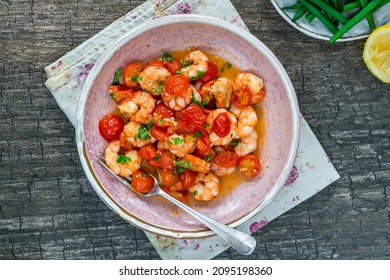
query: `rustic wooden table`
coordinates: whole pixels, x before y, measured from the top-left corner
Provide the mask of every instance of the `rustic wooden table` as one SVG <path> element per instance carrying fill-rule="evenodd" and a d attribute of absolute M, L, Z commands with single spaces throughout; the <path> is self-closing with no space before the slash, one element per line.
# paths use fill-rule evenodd
<path fill-rule="evenodd" d="M 83 171 L 77 154 L 74 129 L 60 109 L 45 85 L 44 67 L 57 59 L 102 29 L 110 23 L 143 2 L 142 0 L 66 0 L 25 1 L 19 0 L 0 0 L 0 187 L 0 259 L 159 259 L 158 255 L 142 231 L 118 218 L 98 197 L 90 185 Z M 301 111 L 341 175 L 341 179 L 305 202 L 270 223 L 254 235 L 258 242 L 256 251 L 248 257 L 240 255 L 233 250 L 228 250 L 215 259 L 390 259 L 390 86 L 380 82 L 367 70 L 361 58 L 364 40 L 333 44 L 311 38 L 295 30 L 279 16 L 268 0 L 232 0 L 235 6 L 252 33 L 265 43 L 278 57 L 290 76 L 299 100 Z"/>

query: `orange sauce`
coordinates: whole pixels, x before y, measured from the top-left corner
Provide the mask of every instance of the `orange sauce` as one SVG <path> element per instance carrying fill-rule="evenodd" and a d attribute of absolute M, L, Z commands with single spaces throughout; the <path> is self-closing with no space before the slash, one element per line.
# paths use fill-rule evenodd
<path fill-rule="evenodd" d="M 231 64 L 226 60 L 218 56 L 207 52 L 203 52 L 208 56 L 209 60 L 217 64 L 219 72 L 217 77 L 223 77 L 234 81 L 237 75 L 242 72 L 239 68 Z M 220 177 L 220 192 L 219 196 L 223 196 L 227 194 L 240 184 L 244 180 L 237 171 L 232 174 L 224 177 Z M 263 112 L 261 104 L 254 107 L 254 109 L 257 115 L 258 121 L 255 128 L 258 134 L 258 148 L 255 152 L 256 155 L 258 155 L 264 142 L 264 134 L 265 130 L 264 123 Z M 187 54 L 187 50 L 182 50 L 178 51 L 173 51 L 169 53 L 179 59 L 184 59 L 185 55 Z"/>

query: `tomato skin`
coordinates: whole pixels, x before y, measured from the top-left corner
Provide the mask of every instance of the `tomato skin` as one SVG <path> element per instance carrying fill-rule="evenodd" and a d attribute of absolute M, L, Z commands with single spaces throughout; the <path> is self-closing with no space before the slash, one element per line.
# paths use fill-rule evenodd
<path fill-rule="evenodd" d="M 154 168 L 158 168 L 159 166 L 159 161 L 155 159 L 149 159 L 151 160 L 147 160 L 148 164 L 152 167 Z"/>
<path fill-rule="evenodd" d="M 168 61 L 164 61 L 163 63 L 165 67 L 172 75 L 176 74 L 176 71 L 179 71 L 181 68 L 181 64 L 179 59 L 177 58 L 172 58 L 174 59 L 170 62 Z"/>
<path fill-rule="evenodd" d="M 120 135 L 123 130 L 124 124 L 123 120 L 118 116 L 113 114 L 109 113 L 99 120 L 98 127 L 99 131 L 101 135 L 105 140 L 110 141 L 118 139 Z"/>
<path fill-rule="evenodd" d="M 152 60 L 154 61 L 150 61 L 147 65 L 146 64 L 144 68 L 146 68 L 150 66 L 155 66 L 164 68 L 165 66 L 163 62 L 159 60 Z"/>
<path fill-rule="evenodd" d="M 173 170 L 167 170 L 159 169 L 158 171 L 160 179 L 161 179 L 161 183 L 166 186 L 172 186 L 176 184 L 180 181 L 180 176 L 174 174 Z"/>
<path fill-rule="evenodd" d="M 188 199 L 189 195 L 189 191 L 186 189 L 184 189 L 180 191 L 171 191 L 167 186 L 163 186 L 162 189 L 167 193 L 176 199 L 181 202 L 185 202 Z"/>
<path fill-rule="evenodd" d="M 185 169 L 184 172 L 182 180 L 182 185 L 184 188 L 188 188 L 193 186 L 195 183 L 195 176 L 194 172 L 193 172 L 189 170 Z"/>
<path fill-rule="evenodd" d="M 212 129 L 220 138 L 227 136 L 230 132 L 230 128 L 231 122 L 229 117 L 227 113 L 225 112 L 220 114 L 214 119 L 214 120 L 212 124 Z"/>
<path fill-rule="evenodd" d="M 151 129 L 151 135 L 156 139 L 160 141 L 166 141 L 168 138 L 167 128 L 163 128 L 158 126 L 155 124 L 154 123 Z"/>
<path fill-rule="evenodd" d="M 133 96 L 133 91 L 127 87 L 123 85 L 111 85 L 109 88 L 109 92 L 111 99 L 118 103 L 122 100 L 126 98 L 132 98 Z"/>
<path fill-rule="evenodd" d="M 237 164 L 239 161 L 239 157 L 236 153 L 227 151 L 228 152 L 223 152 L 216 155 L 216 156 L 213 160 L 215 164 L 216 164 L 220 167 L 224 167 L 227 168 L 237 166 Z"/>
<path fill-rule="evenodd" d="M 131 88 L 135 88 L 138 87 L 138 77 L 142 69 L 142 64 L 140 63 L 130 63 L 132 64 L 128 64 L 123 70 L 123 75 L 124 81 L 127 87 Z"/>
<path fill-rule="evenodd" d="M 141 170 L 138 170 L 132 174 L 132 179 L 131 186 L 135 192 L 146 193 L 147 193 L 153 188 L 154 184 L 154 179 L 147 173 Z"/>
<path fill-rule="evenodd" d="M 174 168 L 174 165 L 175 157 L 170 151 L 166 150 L 162 150 L 160 159 L 158 160 L 160 168 L 166 170 L 170 170 Z"/>
<path fill-rule="evenodd" d="M 217 76 L 218 72 L 218 68 L 217 64 L 211 61 L 208 61 L 208 68 L 204 75 L 199 79 L 201 81 L 205 83 L 212 80 Z"/>
<path fill-rule="evenodd" d="M 261 171 L 261 166 L 258 157 L 252 154 L 242 156 L 238 163 L 239 171 L 240 175 L 244 178 L 248 180 L 255 178 Z"/>
<path fill-rule="evenodd" d="M 180 96 L 190 88 L 190 85 L 187 78 L 185 76 L 176 74 L 172 75 L 165 80 L 164 85 L 164 91 L 171 95 L 176 96 Z"/>
<path fill-rule="evenodd" d="M 138 156 L 142 159 L 152 160 L 152 159 L 156 158 L 157 152 L 157 148 L 151 144 L 147 145 L 146 145 L 140 148 L 139 153 L 138 151 Z"/>
<path fill-rule="evenodd" d="M 202 134 L 198 139 L 197 137 L 197 141 L 196 146 L 197 144 L 197 149 L 202 153 L 207 153 L 207 152 L 210 148 L 210 140 L 208 135 Z"/>
<path fill-rule="evenodd" d="M 127 141 L 127 137 L 123 131 L 120 134 L 119 138 L 121 147 L 122 147 L 127 150 L 132 150 L 135 148 Z"/>
<path fill-rule="evenodd" d="M 199 131 L 203 131 L 204 130 L 203 125 L 207 124 L 206 123 L 206 116 L 200 106 L 199 106 L 195 104 L 192 104 L 183 110 L 181 119 L 180 120 L 183 129 L 189 134 L 193 134 Z"/>
<path fill-rule="evenodd" d="M 234 91 L 232 99 L 232 104 L 240 108 L 244 108 L 250 105 L 251 103 L 252 95 L 250 89 L 246 87 L 241 88 L 243 89 L 238 89 Z"/>
<path fill-rule="evenodd" d="M 168 119 L 174 117 L 175 115 L 175 111 L 162 103 L 159 103 L 154 109 L 152 113 L 154 120 L 154 124 L 160 127 L 166 127 L 170 125 L 170 123 L 165 121 L 163 121 L 159 123 L 159 120 L 162 120 L 168 118 Z"/>

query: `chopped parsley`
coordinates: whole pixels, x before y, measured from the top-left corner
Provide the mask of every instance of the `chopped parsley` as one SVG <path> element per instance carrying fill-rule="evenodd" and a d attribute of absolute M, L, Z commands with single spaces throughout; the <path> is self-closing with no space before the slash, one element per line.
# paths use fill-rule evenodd
<path fill-rule="evenodd" d="M 183 138 L 175 137 L 173 138 L 172 139 L 174 144 L 176 145 L 184 143 L 184 139 Z"/>
<path fill-rule="evenodd" d="M 182 68 L 188 68 L 186 67 L 190 66 L 190 61 L 188 60 L 184 61 L 185 62 L 181 61 Z"/>
<path fill-rule="evenodd" d="M 175 74 L 183 74 L 183 72 L 181 71 L 175 71 Z"/>
<path fill-rule="evenodd" d="M 131 158 L 125 155 L 118 155 L 116 159 L 116 162 L 120 164 L 124 165 L 128 162 L 131 162 L 132 161 Z"/>
<path fill-rule="evenodd" d="M 160 119 L 157 121 L 158 125 L 161 125 L 167 121 L 163 119 Z"/>
<path fill-rule="evenodd" d="M 204 73 L 205 73 L 204 71 L 196 70 L 197 75 L 193 77 L 191 77 L 191 80 L 195 81 L 196 80 L 201 79 L 199 78 L 203 77 Z"/>
<path fill-rule="evenodd" d="M 203 134 L 199 131 L 198 131 L 192 135 L 194 138 L 198 138 Z"/>
<path fill-rule="evenodd" d="M 161 158 L 161 154 L 158 154 L 155 158 L 155 160 L 160 160 Z"/>
<path fill-rule="evenodd" d="M 193 193 L 193 195 L 197 195 L 198 193 L 199 192 L 195 190 Z"/>
<path fill-rule="evenodd" d="M 232 146 L 237 146 L 239 141 L 238 139 L 233 139 L 230 143 L 229 145 Z"/>
<path fill-rule="evenodd" d="M 204 158 L 205 161 L 210 162 L 211 158 L 211 156 L 210 155 L 206 155 Z"/>
<path fill-rule="evenodd" d="M 221 68 L 220 72 L 222 72 L 226 69 L 229 69 L 233 66 L 228 62 L 227 62 L 224 64 L 223 65 Z"/>
<path fill-rule="evenodd" d="M 122 70 L 120 69 L 116 71 L 113 78 L 112 85 L 119 85 L 120 83 L 120 77 L 122 73 Z"/>
<path fill-rule="evenodd" d="M 153 91 L 158 94 L 162 94 L 161 93 L 164 87 L 164 84 L 162 84 L 158 87 L 160 88 L 153 88 Z"/>
<path fill-rule="evenodd" d="M 146 140 L 150 139 L 149 131 L 151 128 L 153 124 L 153 122 L 149 122 L 148 124 L 140 126 L 138 130 L 138 135 L 137 133 L 134 137 L 134 140 L 137 141 L 137 139 Z"/>
<path fill-rule="evenodd" d="M 115 94 L 114 93 L 110 93 L 110 95 L 109 95 L 111 99 L 115 99 Z"/>
<path fill-rule="evenodd" d="M 190 166 L 189 162 L 185 161 L 174 161 L 174 166 L 175 166 L 174 170 L 174 174 L 177 175 L 178 173 L 182 173 L 187 169 L 191 170 L 191 166 Z"/>
<path fill-rule="evenodd" d="M 162 61 L 166 61 L 171 62 L 173 61 L 173 56 L 167 52 L 163 54 L 162 57 Z"/>
<path fill-rule="evenodd" d="M 142 76 L 138 76 L 138 81 L 142 81 L 143 79 L 143 77 Z"/>
<path fill-rule="evenodd" d="M 203 125 L 203 128 L 206 128 L 211 125 L 208 123 L 207 123 Z"/>
<path fill-rule="evenodd" d="M 207 106 L 208 104 L 208 102 L 206 101 L 199 101 L 197 100 L 193 97 L 191 101 L 193 103 L 202 107 L 203 108 Z"/>
<path fill-rule="evenodd" d="M 142 173 L 141 176 L 144 177 L 148 177 L 148 174 L 144 173 Z"/>
<path fill-rule="evenodd" d="M 138 81 L 139 77 L 140 76 L 135 75 L 131 77 L 131 81 L 135 83 L 136 82 Z"/>

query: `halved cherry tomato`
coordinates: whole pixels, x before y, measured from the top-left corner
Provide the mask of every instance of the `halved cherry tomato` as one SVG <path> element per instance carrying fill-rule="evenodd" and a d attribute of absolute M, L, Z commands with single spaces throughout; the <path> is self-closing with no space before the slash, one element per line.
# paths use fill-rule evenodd
<path fill-rule="evenodd" d="M 162 150 L 161 152 L 161 156 L 158 160 L 159 162 L 159 166 L 161 169 L 170 170 L 174 168 L 174 165 L 175 157 L 170 151 L 166 150 Z"/>
<path fill-rule="evenodd" d="M 123 131 L 120 134 L 119 138 L 121 147 L 122 147 L 127 150 L 132 150 L 135 148 L 127 141 L 127 137 Z"/>
<path fill-rule="evenodd" d="M 236 153 L 227 151 L 229 152 L 224 152 L 217 154 L 213 161 L 220 167 L 230 168 L 229 167 L 237 166 L 238 160 L 239 162 L 239 157 Z"/>
<path fill-rule="evenodd" d="M 123 120 L 118 116 L 110 113 L 110 114 L 105 115 L 102 119 L 99 120 L 98 127 L 100 133 L 103 138 L 108 141 L 111 141 L 119 138 L 120 135 L 123 130 L 124 124 Z"/>
<path fill-rule="evenodd" d="M 135 88 L 138 87 L 138 77 L 142 69 L 142 64 L 140 63 L 130 63 L 132 64 L 128 64 L 123 70 L 123 75 L 124 81 L 127 87 L 131 88 Z"/>
<path fill-rule="evenodd" d="M 155 124 L 154 123 L 151 129 L 151 135 L 156 139 L 162 141 L 166 141 L 168 137 L 167 128 L 163 128 L 158 126 Z"/>
<path fill-rule="evenodd" d="M 226 136 L 230 133 L 231 123 L 230 119 L 227 113 L 225 112 L 220 114 L 214 119 L 214 120 L 212 124 L 212 130 L 221 138 Z"/>
<path fill-rule="evenodd" d="M 210 149 L 210 140 L 208 135 L 203 134 L 197 138 L 197 146 L 196 146 L 199 151 L 205 153 Z"/>
<path fill-rule="evenodd" d="M 140 150 L 138 152 L 138 156 L 142 159 L 152 160 L 152 159 L 156 158 L 157 152 L 157 148 L 151 144 L 141 147 Z"/>
<path fill-rule="evenodd" d="M 193 186 L 195 183 L 195 174 L 193 172 L 186 169 L 185 169 L 183 174 L 182 181 L 182 185 L 184 188 L 188 188 Z"/>
<path fill-rule="evenodd" d="M 133 96 L 133 91 L 127 87 L 123 85 L 111 85 L 109 88 L 109 92 L 111 99 L 112 99 L 117 102 L 120 102 L 122 99 L 127 98 L 132 98 Z"/>
<path fill-rule="evenodd" d="M 252 179 L 257 176 L 260 172 L 261 170 L 261 166 L 258 157 L 254 155 L 250 154 L 242 157 L 239 161 L 238 168 L 239 166 L 239 172 L 242 177 L 246 179 Z"/>
<path fill-rule="evenodd" d="M 250 105 L 252 96 L 250 89 L 246 87 L 241 88 L 243 89 L 238 89 L 234 91 L 232 99 L 233 106 L 234 105 L 240 108 L 244 108 Z"/>
<path fill-rule="evenodd" d="M 180 96 L 190 88 L 190 85 L 187 78 L 185 76 L 176 74 L 172 75 L 165 80 L 164 85 L 164 89 L 168 94 L 176 96 Z"/>
<path fill-rule="evenodd" d="M 143 193 L 147 193 L 153 188 L 154 184 L 154 180 L 150 175 L 140 169 L 132 174 L 132 180 L 131 185 L 134 191 L 137 192 Z"/>
<path fill-rule="evenodd" d="M 163 63 L 165 67 L 172 75 L 176 74 L 176 71 L 179 71 L 181 68 L 181 64 L 179 59 L 177 58 L 173 58 L 171 62 L 170 62 L 166 60 Z"/>
<path fill-rule="evenodd" d="M 187 133 L 192 134 L 196 133 L 197 131 L 201 131 L 205 128 L 202 126 L 206 124 L 206 116 L 200 106 L 199 106 L 195 104 L 192 104 L 185 109 L 184 109 L 182 113 L 182 117 L 180 121 L 183 128 Z"/>
<path fill-rule="evenodd" d="M 152 160 L 147 160 L 148 164 L 152 167 L 154 168 L 158 168 L 159 166 L 159 161 L 155 159 L 150 159 Z"/>
<path fill-rule="evenodd" d="M 174 174 L 173 170 L 167 170 L 159 169 L 158 171 L 162 184 L 166 186 L 170 186 L 174 185 L 180 181 L 180 176 L 179 176 L 176 174 Z"/>
<path fill-rule="evenodd" d="M 145 64 L 144 68 L 151 66 L 156 66 L 164 68 L 165 66 L 163 62 L 159 60 L 152 60 L 154 61 L 150 61 L 146 66 Z"/>
<path fill-rule="evenodd" d="M 200 80 L 205 83 L 206 82 L 213 80 L 217 75 L 218 73 L 218 68 L 217 64 L 211 61 L 208 61 L 208 68 L 206 72 L 204 74 L 199 80 Z"/>
<path fill-rule="evenodd" d="M 165 186 L 163 186 L 162 189 L 167 193 L 181 202 L 185 202 L 188 198 L 189 197 L 189 193 L 187 189 L 184 189 L 180 191 L 173 191 L 169 190 L 169 188 Z"/>
<path fill-rule="evenodd" d="M 170 123 L 165 121 L 162 120 L 168 118 L 170 118 L 175 116 L 175 111 L 162 103 L 159 103 L 154 109 L 152 113 L 154 120 L 154 124 L 160 127 L 166 127 L 170 125 Z"/>

